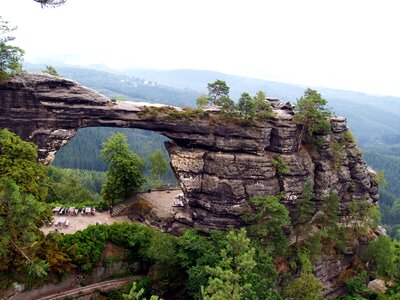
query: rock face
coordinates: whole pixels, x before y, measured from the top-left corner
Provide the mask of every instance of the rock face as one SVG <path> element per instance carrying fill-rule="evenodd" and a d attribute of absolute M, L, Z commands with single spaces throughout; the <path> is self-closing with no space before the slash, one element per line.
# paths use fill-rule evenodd
<path fill-rule="evenodd" d="M 289 208 L 296 196 L 301 194 L 306 181 L 311 179 L 317 198 L 316 205 L 331 188 L 338 192 L 343 216 L 347 214 L 346 203 L 359 199 L 366 199 L 372 203 L 378 200 L 378 191 L 373 172 L 363 161 L 361 150 L 346 135 L 347 127 L 345 118 L 336 117 L 331 119 L 332 134 L 319 136 L 323 146 L 317 148 L 307 145 L 301 138 L 301 127 L 293 121 L 294 112 L 291 105 L 275 99 L 269 99 L 276 117 L 248 127 L 223 119 L 215 112 L 208 115 L 185 115 L 181 109 L 140 103 L 114 103 L 97 92 L 81 86 L 76 82 L 47 75 L 23 74 L 0 84 L 0 128 L 8 128 L 25 139 L 35 142 L 38 146 L 40 161 L 50 163 L 59 149 L 73 138 L 79 128 L 101 126 L 136 128 L 151 130 L 163 134 L 172 140 L 165 145 L 170 155 L 173 169 L 189 205 L 175 216 L 176 221 L 189 220 L 191 224 L 211 229 L 225 229 L 229 226 L 241 226 L 240 216 L 248 209 L 248 198 L 255 196 L 282 192 Z M 290 170 L 285 174 L 278 176 L 276 163 L 278 157 Z M 325 274 L 320 278 L 328 290 L 333 277 Z M 339 151 L 331 146 L 336 143 L 342 145 Z"/>

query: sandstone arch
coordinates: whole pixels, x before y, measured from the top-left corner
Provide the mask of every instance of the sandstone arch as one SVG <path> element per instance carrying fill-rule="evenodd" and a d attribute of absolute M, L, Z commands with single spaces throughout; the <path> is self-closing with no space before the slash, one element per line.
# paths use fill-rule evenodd
<path fill-rule="evenodd" d="M 291 105 L 275 99 L 269 99 L 276 116 L 270 120 L 248 127 L 221 119 L 216 112 L 206 117 L 183 115 L 181 109 L 161 105 L 138 103 L 114 103 L 104 96 L 73 81 L 42 74 L 33 74 L 25 73 L 0 84 L 0 128 L 8 128 L 27 140 L 35 142 L 38 146 L 40 160 L 46 164 L 51 162 L 56 152 L 74 136 L 79 128 L 103 126 L 147 129 L 162 134 L 173 141 L 166 144 L 171 159 L 173 170 L 189 202 L 186 212 L 177 216 L 177 221 L 191 225 L 198 224 L 203 227 L 223 229 L 230 225 L 237 226 L 241 224 L 239 216 L 248 209 L 247 198 L 257 195 L 274 194 L 281 191 L 287 195 L 297 195 L 301 193 L 305 181 L 309 178 L 314 182 L 314 188 L 318 197 L 322 196 L 330 187 L 334 187 L 339 193 L 342 202 L 350 201 L 355 197 L 366 197 L 372 202 L 377 200 L 377 188 L 372 179 L 372 173 L 363 162 L 361 154 L 355 144 L 348 144 L 343 162 L 339 169 L 335 170 L 331 162 L 332 154 L 329 145 L 329 140 L 336 140 L 347 129 L 345 118 L 335 118 L 331 120 L 333 134 L 324 136 L 326 146 L 318 150 L 312 150 L 302 147 L 298 127 L 292 120 L 293 112 Z M 284 176 L 278 177 L 272 161 L 278 155 L 290 168 L 289 173 Z M 356 185 L 354 191 L 349 193 L 348 188 L 351 182 Z"/>

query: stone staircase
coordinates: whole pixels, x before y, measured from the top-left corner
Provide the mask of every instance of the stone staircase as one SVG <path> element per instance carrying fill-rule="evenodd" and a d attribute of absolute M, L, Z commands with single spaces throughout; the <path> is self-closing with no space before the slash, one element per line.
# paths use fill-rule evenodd
<path fill-rule="evenodd" d="M 139 194 L 135 194 L 123 202 L 118 204 L 117 205 L 113 207 L 113 211 L 112 216 L 118 216 L 122 215 L 136 202 L 143 199 L 143 197 Z"/>

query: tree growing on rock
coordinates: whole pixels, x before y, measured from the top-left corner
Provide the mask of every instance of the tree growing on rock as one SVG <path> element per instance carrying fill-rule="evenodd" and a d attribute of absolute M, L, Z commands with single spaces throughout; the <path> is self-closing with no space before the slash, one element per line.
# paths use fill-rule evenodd
<path fill-rule="evenodd" d="M 237 108 L 243 117 L 249 120 L 253 120 L 256 114 L 256 103 L 254 99 L 247 93 L 242 93 L 237 105 Z"/>
<path fill-rule="evenodd" d="M 312 226 L 311 224 L 311 220 L 313 216 L 314 212 L 314 201 L 313 203 L 314 196 L 312 184 L 310 180 L 307 180 L 304 185 L 303 192 L 296 200 L 295 204 L 293 222 L 293 230 L 296 235 L 296 244 L 298 243 L 299 237 L 307 234 L 310 230 Z"/>
<path fill-rule="evenodd" d="M 45 69 L 41 71 L 44 73 L 58 77 L 62 77 L 61 76 L 56 69 L 52 66 L 46 65 Z"/>
<path fill-rule="evenodd" d="M 24 52 L 21 48 L 7 44 L 14 39 L 16 38 L 8 35 L 17 28 L 15 27 L 10 27 L 9 22 L 4 20 L 0 15 L 0 80 L 3 80 L 18 73 L 22 71 L 22 67 L 21 63 L 23 58 Z"/>
<path fill-rule="evenodd" d="M 251 224 L 248 228 L 250 238 L 253 237 L 258 239 L 261 245 L 264 245 L 269 252 L 275 255 L 280 255 L 287 245 L 287 238 L 284 231 L 285 227 L 290 224 L 290 219 L 288 211 L 284 205 L 279 201 L 279 197 L 275 196 L 258 196 L 250 199 L 249 201 L 252 207 L 252 211 L 243 216 L 244 221 L 248 222 Z"/>
<path fill-rule="evenodd" d="M 230 89 L 226 82 L 221 80 L 217 80 L 214 82 L 208 84 L 208 96 L 202 96 L 197 99 L 197 106 L 202 107 L 209 105 L 215 105 L 221 107 L 221 112 L 229 114 L 234 110 L 234 101 L 229 97 L 229 93 Z"/>
<path fill-rule="evenodd" d="M 255 109 L 258 117 L 262 119 L 266 119 L 272 116 L 272 108 L 271 104 L 267 101 L 265 92 L 260 90 L 253 99 L 255 105 Z"/>
<path fill-rule="evenodd" d="M 329 121 L 326 119 L 331 116 L 330 112 L 326 107 L 327 101 L 321 97 L 321 94 L 314 90 L 308 88 L 305 92 L 303 97 L 297 100 L 295 107 L 295 113 L 294 120 L 303 126 L 302 131 L 302 137 L 305 133 L 310 138 L 312 138 L 313 134 L 318 133 L 325 134 L 331 132 L 331 127 Z"/>
<path fill-rule="evenodd" d="M 104 200 L 110 202 L 112 206 L 117 202 L 125 200 L 134 193 L 138 191 L 140 187 L 146 180 L 142 170 L 144 166 L 143 160 L 137 155 L 133 151 L 129 150 L 129 146 L 125 135 L 121 133 L 112 134 L 108 140 L 103 143 L 103 148 L 101 152 L 103 159 L 108 166 L 108 170 L 106 174 L 106 183 L 103 185 L 102 194 Z"/>

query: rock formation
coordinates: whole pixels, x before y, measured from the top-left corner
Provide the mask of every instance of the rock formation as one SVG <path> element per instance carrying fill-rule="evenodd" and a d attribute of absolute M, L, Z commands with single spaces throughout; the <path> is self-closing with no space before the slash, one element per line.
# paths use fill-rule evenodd
<path fill-rule="evenodd" d="M 293 199 L 302 193 L 304 183 L 309 179 L 313 183 L 318 205 L 319 200 L 331 189 L 338 191 L 343 216 L 347 214 L 346 203 L 359 199 L 367 199 L 370 203 L 377 202 L 378 191 L 373 172 L 363 161 L 362 153 L 353 141 L 343 139 L 347 129 L 345 118 L 336 117 L 331 119 L 332 134 L 318 136 L 324 142 L 320 148 L 312 147 L 301 140 L 301 126 L 292 121 L 294 113 L 291 104 L 268 98 L 273 108 L 275 117 L 248 127 L 219 117 L 217 112 L 206 114 L 186 114 L 181 109 L 151 104 L 126 102 L 116 103 L 92 90 L 81 86 L 73 81 L 42 74 L 23 74 L 0 84 L 0 128 L 8 128 L 22 137 L 37 144 L 41 161 L 47 164 L 51 162 L 56 152 L 73 138 L 79 128 L 101 126 L 149 129 L 171 138 L 166 146 L 171 158 L 171 163 L 188 203 L 187 207 L 176 215 L 176 221 L 189 225 L 199 225 L 204 228 L 226 229 L 229 225 L 238 226 L 242 224 L 240 217 L 248 208 L 248 199 L 252 196 L 282 193 L 288 207 L 293 204 Z M 326 287 L 346 265 L 337 266 L 336 262 L 328 261 L 319 266 Z M 278 176 L 275 162 L 279 158 L 289 169 L 288 173 Z M 343 152 L 337 153 L 330 145 L 340 142 Z M 324 267 L 339 271 L 328 274 L 323 273 Z M 333 291 L 333 287 L 325 291 L 325 295 Z"/>

